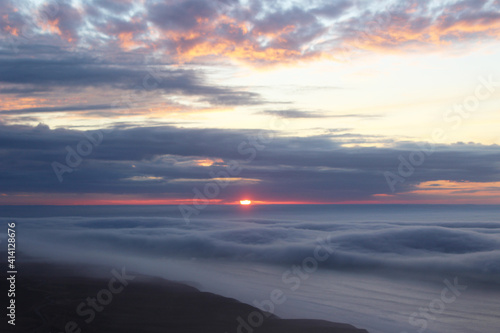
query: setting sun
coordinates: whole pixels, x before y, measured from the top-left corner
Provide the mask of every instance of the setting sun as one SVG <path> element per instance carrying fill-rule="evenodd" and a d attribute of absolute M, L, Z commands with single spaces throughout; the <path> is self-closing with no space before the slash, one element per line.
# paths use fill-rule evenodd
<path fill-rule="evenodd" d="M 240 200 L 240 204 L 243 205 L 250 205 L 252 202 L 249 200 Z"/>

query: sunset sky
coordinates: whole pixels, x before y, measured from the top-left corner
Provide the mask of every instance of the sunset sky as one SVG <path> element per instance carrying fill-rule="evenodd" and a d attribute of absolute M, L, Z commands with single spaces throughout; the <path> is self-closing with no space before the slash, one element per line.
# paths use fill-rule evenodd
<path fill-rule="evenodd" d="M 0 1 L 0 204 L 228 204 L 247 199 L 257 203 L 453 203 L 500 204 L 500 0 L 432 1 L 326 1 L 202 0 L 127 1 L 121 0 L 25 1 Z"/>

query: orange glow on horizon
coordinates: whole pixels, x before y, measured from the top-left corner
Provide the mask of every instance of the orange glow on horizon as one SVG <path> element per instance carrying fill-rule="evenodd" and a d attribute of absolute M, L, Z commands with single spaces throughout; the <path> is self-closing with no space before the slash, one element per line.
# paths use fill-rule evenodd
<path fill-rule="evenodd" d="M 277 200 L 252 200 L 246 199 L 235 201 L 231 201 L 223 199 L 213 199 L 201 202 L 192 198 L 135 198 L 130 195 L 107 195 L 103 194 L 58 196 L 42 194 L 18 193 L 14 194 L 0 193 L 0 206 L 7 205 L 88 206 L 93 205 L 97 206 L 106 205 L 114 206 L 127 205 L 185 205 L 190 206 L 204 204 L 211 206 L 224 205 L 252 206 L 265 205 L 360 205 L 395 204 L 468 204 L 500 205 L 500 197 L 494 186 L 500 184 L 495 183 L 487 185 L 481 184 L 485 188 L 477 193 L 459 193 L 463 190 L 470 191 L 467 185 L 477 185 L 469 183 L 462 184 L 444 181 L 434 181 L 432 186 L 426 183 L 421 184 L 421 188 L 411 192 L 396 194 L 397 195 L 377 194 L 373 195 L 372 199 L 356 200 L 321 201 Z M 435 186 L 439 184 L 444 186 Z"/>

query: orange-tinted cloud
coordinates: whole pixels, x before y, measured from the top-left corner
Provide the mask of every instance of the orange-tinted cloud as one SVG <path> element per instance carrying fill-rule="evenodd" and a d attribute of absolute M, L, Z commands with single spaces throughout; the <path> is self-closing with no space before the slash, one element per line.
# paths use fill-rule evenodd
<path fill-rule="evenodd" d="M 118 35 L 118 40 L 119 38 L 121 47 L 128 50 L 136 48 L 142 45 L 142 43 L 139 43 L 134 40 L 134 37 L 132 32 L 123 32 Z"/>
<path fill-rule="evenodd" d="M 60 36 L 64 41 L 74 44 L 82 43 L 104 51 L 134 52 L 138 49 L 160 51 L 164 54 L 165 60 L 180 63 L 196 61 L 217 61 L 228 59 L 260 66 L 326 58 L 332 59 L 341 58 L 340 53 L 347 48 L 376 52 L 399 52 L 443 49 L 470 42 L 479 42 L 485 40 L 497 40 L 500 36 L 500 6 L 497 1 L 467 0 L 430 6 L 430 2 L 414 1 L 403 1 L 384 8 L 384 2 L 378 2 L 368 9 L 343 1 L 333 4 L 319 1 L 315 7 L 297 5 L 289 7 L 278 6 L 259 0 L 246 6 L 236 2 L 220 1 L 183 0 L 163 2 L 121 2 L 109 0 L 102 0 L 92 4 L 85 1 L 77 8 L 62 2 L 52 9 L 43 4 L 33 13 L 22 10 L 16 13 L 10 6 L 0 10 L 4 20 L 0 28 L 13 36 L 19 36 L 21 25 L 32 30 L 33 38 L 41 30 L 47 34 Z"/>
<path fill-rule="evenodd" d="M 429 8 L 426 2 L 410 2 L 383 10 L 364 17 L 359 17 L 340 24 L 344 33 L 343 46 L 375 51 L 396 51 L 433 49 L 452 46 L 456 43 L 481 41 L 487 39 L 498 39 L 500 35 L 500 11 L 495 7 L 485 8 L 485 1 L 464 1 L 435 8 Z"/>
<path fill-rule="evenodd" d="M 15 36 L 19 36 L 19 29 L 15 27 L 12 27 L 8 25 L 6 26 L 5 26 L 4 30 L 9 33 Z"/>
<path fill-rule="evenodd" d="M 214 165 L 216 163 L 221 163 L 225 162 L 221 159 L 220 158 L 212 159 L 206 158 L 208 159 L 198 159 L 193 161 L 199 166 L 204 166 L 206 167 Z"/>
<path fill-rule="evenodd" d="M 151 18 L 160 31 L 159 45 L 163 45 L 164 50 L 179 61 L 184 62 L 207 57 L 224 57 L 240 61 L 263 64 L 270 63 L 292 62 L 302 59 L 312 58 L 321 56 L 321 51 L 314 50 L 310 47 L 315 38 L 320 36 L 324 29 L 318 22 L 315 16 L 303 10 L 295 10 L 291 12 L 276 13 L 259 21 L 242 20 L 233 12 L 229 12 L 208 6 L 198 9 L 190 7 L 189 0 L 176 18 L 170 17 L 171 7 L 163 5 L 152 8 Z M 186 16 L 182 17 L 183 11 Z"/>
<path fill-rule="evenodd" d="M 42 28 L 45 32 L 58 35 L 69 43 L 76 43 L 79 39 L 79 30 L 83 21 L 82 15 L 78 9 L 66 3 L 58 3 L 55 7 L 50 4 L 46 4 L 40 7 L 35 16 L 37 21 L 37 25 Z"/>
<path fill-rule="evenodd" d="M 2 106 L 2 109 L 16 110 L 20 109 L 31 108 L 35 108 L 39 107 L 46 106 L 45 104 L 47 100 L 46 98 L 28 97 L 15 97 L 0 95 L 0 102 Z"/>
<path fill-rule="evenodd" d="M 53 19 L 55 20 L 40 21 L 39 23 L 42 29 L 46 32 L 59 35 L 60 36 L 62 36 L 62 33 L 60 29 L 59 28 L 59 20 L 57 19 Z"/>
<path fill-rule="evenodd" d="M 437 181 L 429 181 L 423 182 L 417 185 L 415 190 L 407 193 L 419 197 L 430 199 L 445 199 L 450 202 L 465 203 L 479 203 L 500 204 L 500 182 L 472 182 L 468 181 L 460 182 L 445 180 L 441 180 Z"/>

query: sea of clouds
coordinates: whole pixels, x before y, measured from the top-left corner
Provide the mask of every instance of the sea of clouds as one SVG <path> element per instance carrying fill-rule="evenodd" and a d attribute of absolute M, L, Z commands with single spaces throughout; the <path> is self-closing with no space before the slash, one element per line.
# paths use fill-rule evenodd
<path fill-rule="evenodd" d="M 271 218 L 247 216 L 219 216 L 212 214 L 206 218 L 202 217 L 188 224 L 182 218 L 125 216 L 117 217 L 87 217 L 63 216 L 36 218 L 16 218 L 19 242 L 18 250 L 34 258 L 94 262 L 107 256 L 119 257 L 135 256 L 133 257 L 220 261 L 229 262 L 244 262 L 286 266 L 298 264 L 311 255 L 319 243 L 331 249 L 328 259 L 320 263 L 320 268 L 341 271 L 365 271 L 392 274 L 396 272 L 419 275 L 431 275 L 456 274 L 495 285 L 500 279 L 500 222 L 490 221 L 486 222 L 474 221 L 468 222 L 432 221 L 413 222 L 392 220 L 385 222 L 375 219 L 367 221 L 329 221 L 324 217 L 306 221 L 296 218 Z M 5 223 L 11 219 L 1 219 Z"/>
<path fill-rule="evenodd" d="M 29 261 L 64 263 L 68 262 L 90 268 L 94 265 L 111 268 L 126 267 L 127 271 L 158 276 L 187 283 L 206 291 L 212 292 L 258 306 L 265 303 L 274 289 L 281 289 L 288 299 L 284 304 L 275 306 L 276 315 L 290 318 L 316 318 L 350 323 L 368 329 L 371 333 L 416 332 L 444 333 L 449 331 L 496 332 L 500 274 L 500 216 L 498 208 L 407 208 L 365 207 L 345 208 L 323 207 L 254 207 L 244 210 L 229 207 L 209 208 L 188 224 L 173 208 L 143 207 L 104 207 L 16 208 L 14 213 L 7 208 L 0 212 L 2 225 L 10 221 L 16 221 L 16 246 L 18 267 Z M 455 301 L 436 313 L 429 312 L 429 304 L 435 305 L 446 285 L 444 281 L 468 287 Z M 0 230 L 0 245 L 5 244 L 6 232 Z M 324 260 L 317 260 L 319 252 Z M 293 267 L 301 267 L 300 273 Z"/>

